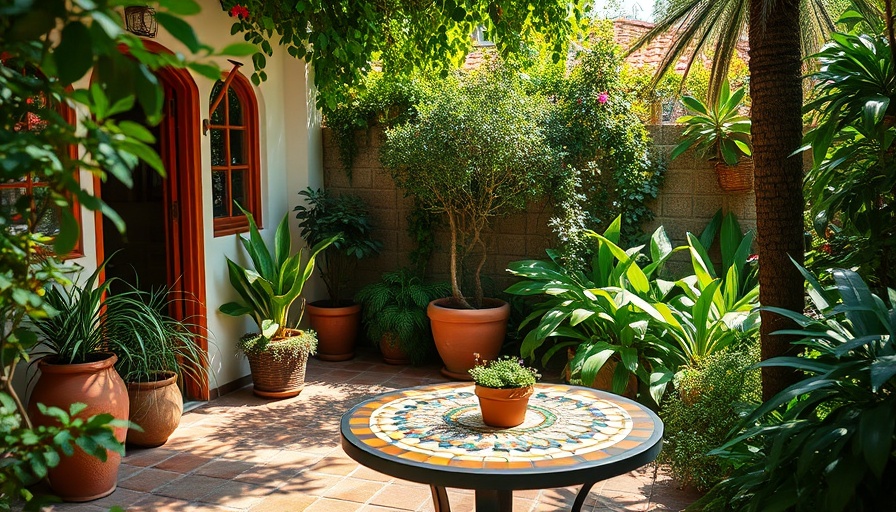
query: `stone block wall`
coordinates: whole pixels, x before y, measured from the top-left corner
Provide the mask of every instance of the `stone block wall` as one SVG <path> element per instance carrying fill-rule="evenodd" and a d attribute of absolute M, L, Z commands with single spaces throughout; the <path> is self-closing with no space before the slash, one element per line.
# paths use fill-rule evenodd
<path fill-rule="evenodd" d="M 344 171 L 332 132 L 325 128 L 323 132 L 324 186 L 336 194 L 351 192 L 363 198 L 370 207 L 375 227 L 375 237 L 384 242 L 381 255 L 360 262 L 351 291 L 378 279 L 381 273 L 411 264 L 407 255 L 415 247 L 407 235 L 407 218 L 411 203 L 395 186 L 389 174 L 379 162 L 379 149 L 384 139 L 382 130 L 359 132 L 357 137 L 358 149 L 350 179 Z M 719 208 L 736 213 L 744 229 L 755 227 L 755 203 L 753 193 L 733 195 L 720 190 L 712 166 L 689 152 L 670 163 L 661 195 L 651 206 L 657 217 L 643 228 L 650 233 L 662 224 L 675 244 L 683 244 L 688 231 L 699 233 Z M 545 249 L 554 246 L 552 233 L 547 224 L 552 212 L 546 204 L 534 203 L 527 211 L 494 221 L 487 263 L 483 271 L 486 291 L 501 291 L 515 280 L 505 270 L 509 262 L 521 259 L 546 258 Z M 431 260 L 428 273 L 435 279 L 447 279 L 448 259 L 447 231 L 437 231 L 438 247 Z M 663 125 L 649 128 L 660 155 L 668 155 L 677 142 L 682 127 L 672 125 Z M 684 253 L 669 266 L 672 272 L 687 266 Z"/>

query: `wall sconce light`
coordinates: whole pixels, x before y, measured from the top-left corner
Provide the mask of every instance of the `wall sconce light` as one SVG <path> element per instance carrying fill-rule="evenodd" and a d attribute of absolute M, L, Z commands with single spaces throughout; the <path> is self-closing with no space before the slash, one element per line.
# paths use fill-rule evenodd
<path fill-rule="evenodd" d="M 155 18 L 155 10 L 147 6 L 129 6 L 125 8 L 125 17 L 126 27 L 128 31 L 136 35 L 152 38 L 156 36 L 158 28 L 158 24 Z"/>

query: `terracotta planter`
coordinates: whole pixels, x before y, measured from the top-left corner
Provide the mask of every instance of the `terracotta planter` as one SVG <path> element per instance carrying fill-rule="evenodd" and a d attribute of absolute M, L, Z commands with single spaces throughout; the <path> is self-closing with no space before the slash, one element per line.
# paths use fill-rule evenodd
<path fill-rule="evenodd" d="M 270 350 L 261 353 L 245 354 L 249 362 L 253 381 L 253 393 L 260 397 L 280 399 L 298 396 L 304 387 L 308 355 L 300 350 L 293 353 L 280 354 L 276 357 Z M 283 340 L 272 340 L 270 344 L 274 344 Z M 288 330 L 287 332 L 302 332 L 300 331 Z"/>
<path fill-rule="evenodd" d="M 482 309 L 455 309 L 447 306 L 451 300 L 446 298 L 433 301 L 428 305 L 427 314 L 431 321 L 432 331 L 438 353 L 445 365 L 440 372 L 444 375 L 455 380 L 473 380 L 467 371 L 475 366 L 474 354 L 479 353 L 481 360 L 495 360 L 499 354 L 505 338 L 510 311 L 509 303 L 496 299 L 484 299 Z"/>
<path fill-rule="evenodd" d="M 130 420 L 142 428 L 142 432 L 130 428 L 127 433 L 127 443 L 143 447 L 156 447 L 165 443 L 178 426 L 183 412 L 183 400 L 181 392 L 177 385 L 177 375 L 173 372 L 163 372 L 157 381 L 147 382 L 127 383 L 127 390 L 130 406 Z"/>
<path fill-rule="evenodd" d="M 30 417 L 35 426 L 56 424 L 56 421 L 40 413 L 37 408 L 38 403 L 67 410 L 72 403 L 80 402 L 88 406 L 76 416 L 85 419 L 98 414 L 107 413 L 118 419 L 127 420 L 129 411 L 127 391 L 125 384 L 114 368 L 117 357 L 111 354 L 97 354 L 99 361 L 78 364 L 53 364 L 54 356 L 45 357 L 37 364 L 41 372 L 31 396 L 28 411 Z M 49 470 L 48 480 L 53 493 L 66 501 L 82 502 L 98 499 L 110 494 L 115 490 L 121 458 L 120 454 L 107 451 L 107 460 L 103 462 L 77 448 L 71 457 L 62 457 L 58 466 Z M 125 441 L 127 427 L 116 427 L 113 432 L 120 443 Z"/>
<path fill-rule="evenodd" d="M 510 428 L 522 424 L 525 419 L 529 397 L 534 393 L 534 386 L 519 388 L 501 389 L 491 388 L 475 385 L 475 392 L 479 401 L 483 422 L 487 425 L 500 428 Z"/>
<path fill-rule="evenodd" d="M 593 381 L 589 386 L 590 387 L 604 391 L 613 392 L 612 388 L 613 376 L 618 362 L 616 359 L 610 358 L 598 372 Z M 637 377 L 632 373 L 622 396 L 633 399 L 637 398 L 638 384 Z M 568 362 L 563 371 L 563 378 L 568 384 L 570 380 L 571 362 L 576 352 L 576 348 L 568 347 L 567 350 Z"/>
<path fill-rule="evenodd" d="M 361 306 L 357 304 L 352 304 L 348 306 L 332 307 L 327 305 L 329 301 L 317 301 L 307 305 L 305 310 L 309 318 L 311 329 L 316 331 L 318 339 L 317 358 L 326 361 L 342 361 L 352 359 L 354 355 L 356 341 L 360 325 Z"/>
<path fill-rule="evenodd" d="M 379 343 L 379 347 L 385 363 L 395 365 L 407 365 L 411 363 L 409 356 L 404 351 L 398 338 L 391 334 L 386 334 L 381 339 Z"/>

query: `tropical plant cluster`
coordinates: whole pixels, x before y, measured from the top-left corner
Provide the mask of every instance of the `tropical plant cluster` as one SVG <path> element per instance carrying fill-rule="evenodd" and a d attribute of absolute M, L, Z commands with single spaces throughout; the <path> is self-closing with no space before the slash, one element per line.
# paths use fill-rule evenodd
<path fill-rule="evenodd" d="M 468 371 L 477 385 L 485 387 L 500 389 L 522 388 L 534 385 L 541 376 L 536 369 L 526 366 L 522 359 L 506 356 L 492 361 L 480 361 L 476 353 L 477 362 L 475 367 Z"/>

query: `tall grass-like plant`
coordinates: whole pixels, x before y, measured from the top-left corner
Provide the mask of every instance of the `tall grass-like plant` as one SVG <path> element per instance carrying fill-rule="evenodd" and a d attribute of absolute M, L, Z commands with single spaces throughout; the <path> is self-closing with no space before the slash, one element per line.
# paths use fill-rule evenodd
<path fill-rule="evenodd" d="M 250 229 L 249 237 L 239 236 L 241 242 L 252 263 L 252 268 L 244 268 L 227 257 L 230 282 L 243 302 L 229 302 L 219 307 L 219 312 L 236 317 L 250 315 L 256 323 L 264 340 L 281 338 L 288 327 L 288 316 L 290 307 L 300 296 L 305 284 L 313 272 L 316 256 L 338 239 L 338 235 L 320 241 L 311 248 L 307 261 L 303 264 L 303 249 L 292 255 L 288 215 L 283 218 L 275 232 L 273 252 L 268 248 L 261 236 L 251 213 L 242 210 L 247 217 Z M 300 313 L 296 326 L 302 320 Z"/>

